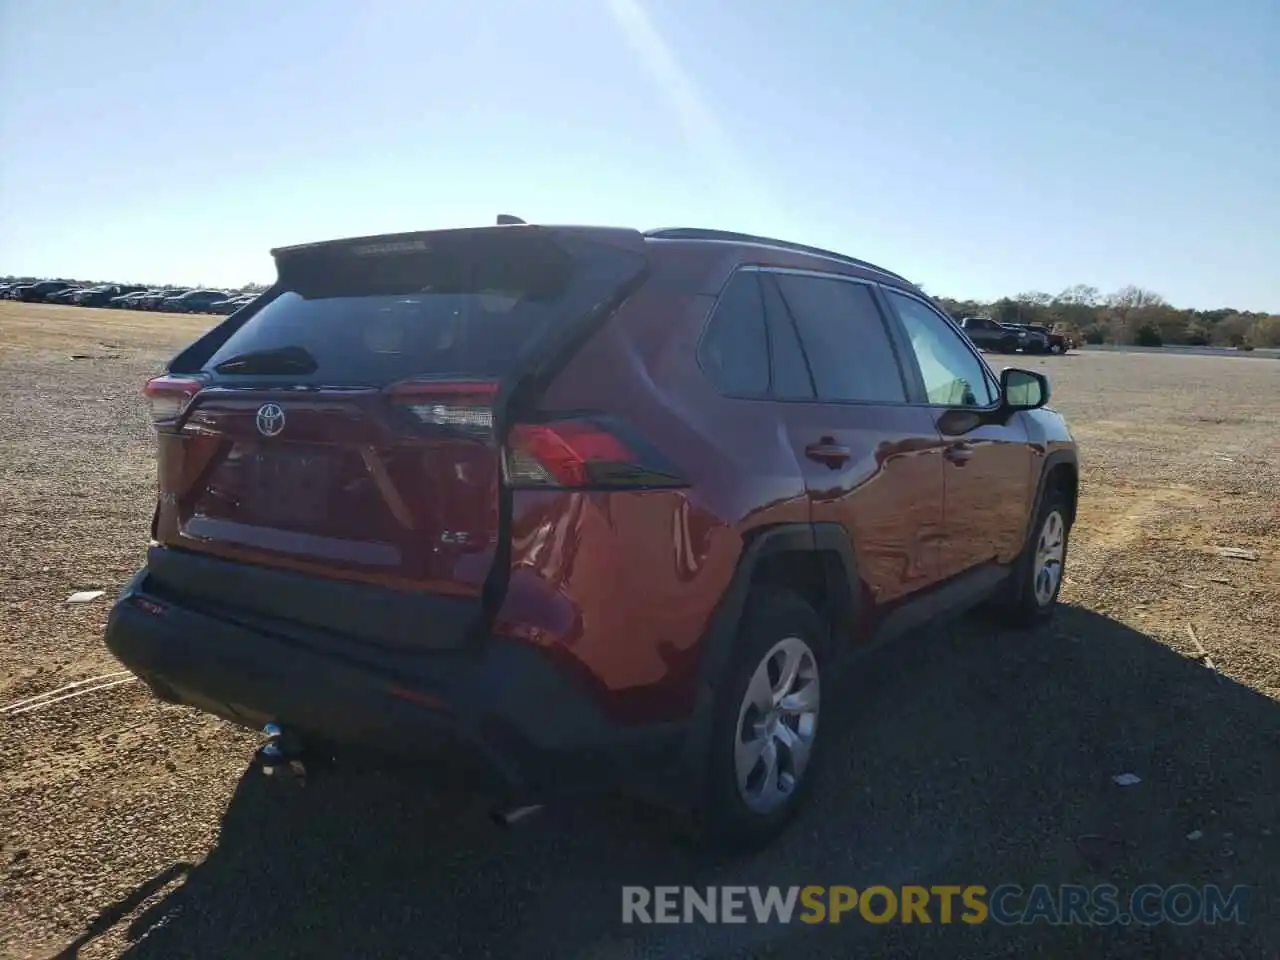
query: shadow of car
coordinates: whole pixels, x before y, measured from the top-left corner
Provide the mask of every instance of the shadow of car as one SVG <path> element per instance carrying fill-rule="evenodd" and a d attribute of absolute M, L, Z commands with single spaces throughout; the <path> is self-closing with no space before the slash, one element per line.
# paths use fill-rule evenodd
<path fill-rule="evenodd" d="M 670 822 L 637 806 L 602 800 L 550 809 L 510 832 L 492 827 L 481 808 L 417 780 L 334 772 L 299 788 L 246 772 L 225 812 L 217 845 L 180 886 L 129 922 L 132 960 L 277 956 L 621 957 L 701 956 L 842 957 L 857 954 L 964 957 L 1048 955 L 1053 957 L 1262 956 L 1280 943 L 1280 848 L 1271 832 L 1280 784 L 1280 706 L 1113 619 L 1065 605 L 1052 623 L 1031 633 L 1002 630 L 976 615 L 863 659 L 848 688 L 827 775 L 793 832 L 747 860 L 707 860 L 663 840 Z M 1147 882 L 1253 886 L 1247 924 L 1082 927 L 915 924 L 755 924 L 622 926 L 622 885 L 981 884 L 991 888 L 1003 882 L 1135 886 Z M 1135 771 L 1142 783 L 1120 788 L 1111 777 Z"/>

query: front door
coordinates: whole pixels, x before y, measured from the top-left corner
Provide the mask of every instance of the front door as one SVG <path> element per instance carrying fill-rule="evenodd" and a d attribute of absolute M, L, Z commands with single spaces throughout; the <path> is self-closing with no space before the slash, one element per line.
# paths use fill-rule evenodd
<path fill-rule="evenodd" d="M 1020 551 L 1032 505 L 1035 457 L 1021 413 L 994 423 L 988 414 L 998 407 L 998 386 L 984 362 L 962 334 L 922 299 L 886 288 L 887 298 L 901 321 L 920 371 L 932 421 L 941 438 L 945 489 L 944 533 L 939 560 L 941 576 L 950 577 L 988 562 L 1010 563 Z"/>

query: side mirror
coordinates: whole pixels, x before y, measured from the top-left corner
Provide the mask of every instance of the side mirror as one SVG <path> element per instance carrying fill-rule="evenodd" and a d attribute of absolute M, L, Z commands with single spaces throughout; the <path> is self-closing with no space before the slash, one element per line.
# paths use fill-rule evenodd
<path fill-rule="evenodd" d="M 1004 409 L 1013 411 L 1037 409 L 1046 405 L 1050 398 L 1050 387 L 1048 378 L 1041 374 L 1016 368 L 1007 368 L 1002 371 L 1000 375 L 1002 403 Z"/>

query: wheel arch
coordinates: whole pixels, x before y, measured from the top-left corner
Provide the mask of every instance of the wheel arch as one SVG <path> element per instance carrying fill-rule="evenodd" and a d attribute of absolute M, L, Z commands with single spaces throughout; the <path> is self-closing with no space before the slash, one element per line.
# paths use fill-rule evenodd
<path fill-rule="evenodd" d="M 1073 450 L 1055 450 L 1047 456 L 1040 472 L 1032 511 L 1028 519 L 1027 536 L 1031 536 L 1031 528 L 1043 499 L 1049 490 L 1057 490 L 1062 493 L 1066 502 L 1068 513 L 1067 521 L 1069 527 L 1074 525 L 1077 513 L 1079 485 L 1078 472 L 1078 460 Z"/>
<path fill-rule="evenodd" d="M 839 667 L 850 645 L 834 642 L 852 631 L 861 603 L 857 566 L 852 544 L 844 527 L 834 523 L 787 523 L 755 528 L 747 533 L 737 567 L 703 640 L 697 680 L 698 689 L 686 748 L 687 770 L 697 777 L 701 774 L 700 758 L 705 757 L 717 688 L 730 661 L 742 617 L 746 612 L 751 589 L 767 583 L 794 590 L 815 605 L 828 627 L 829 653 Z"/>

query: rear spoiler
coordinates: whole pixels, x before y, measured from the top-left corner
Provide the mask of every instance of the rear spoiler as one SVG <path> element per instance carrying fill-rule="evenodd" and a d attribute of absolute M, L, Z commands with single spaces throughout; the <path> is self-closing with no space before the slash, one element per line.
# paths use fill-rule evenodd
<path fill-rule="evenodd" d="M 272 248 L 269 252 L 277 262 L 309 252 L 329 251 L 336 252 L 345 246 L 352 255 L 364 256 L 427 251 L 433 241 L 447 241 L 481 234 L 513 231 L 545 234 L 552 239 L 557 235 L 567 235 L 579 240 L 587 240 L 643 254 L 645 250 L 645 237 L 640 231 L 630 228 L 564 225 L 530 225 L 507 215 L 500 215 L 501 225 L 398 233 L 352 237 Z"/>

